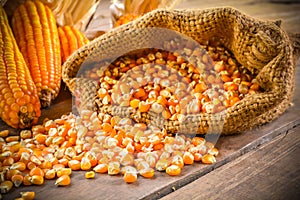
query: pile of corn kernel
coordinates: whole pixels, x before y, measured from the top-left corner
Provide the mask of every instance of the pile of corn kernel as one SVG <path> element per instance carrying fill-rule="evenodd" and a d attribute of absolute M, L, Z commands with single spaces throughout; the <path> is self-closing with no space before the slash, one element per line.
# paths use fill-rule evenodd
<path fill-rule="evenodd" d="M 215 44 L 209 41 L 205 44 L 199 45 L 190 41 L 181 42 L 183 41 L 177 38 L 170 41 L 166 41 L 162 49 L 170 49 L 174 51 L 170 51 L 159 49 L 146 49 L 126 55 L 118 58 L 111 63 L 103 60 L 96 64 L 93 69 L 85 71 L 84 77 L 94 80 L 98 82 L 96 101 L 97 108 L 101 113 L 103 106 L 107 106 L 116 105 L 122 107 L 130 107 L 141 113 L 145 113 L 151 111 L 160 115 L 166 120 L 174 121 L 178 121 L 188 114 L 194 114 L 205 113 L 212 114 L 221 112 L 232 106 L 248 96 L 260 92 L 261 89 L 255 78 L 256 72 L 251 72 L 245 67 L 238 63 L 233 54 L 220 44 Z"/>
<path fill-rule="evenodd" d="M 65 186 L 70 185 L 72 171 L 81 170 L 86 171 L 85 178 L 94 178 L 96 173 L 106 173 L 110 175 L 116 175 L 121 174 L 125 182 L 130 183 L 135 182 L 139 176 L 146 178 L 150 178 L 154 176 L 156 171 L 163 171 L 172 176 L 179 175 L 184 165 L 189 165 L 198 162 L 209 164 L 216 162 L 215 156 L 218 156 L 218 151 L 212 143 L 206 141 L 200 137 L 189 138 L 182 135 L 170 135 L 165 131 L 153 126 L 149 126 L 141 123 L 134 123 L 130 118 L 122 118 L 105 114 L 98 114 L 92 111 L 85 110 L 81 112 L 81 116 L 77 116 L 73 114 L 65 115 L 58 119 L 52 120 L 46 119 L 42 125 L 34 125 L 31 130 L 22 130 L 19 136 L 9 136 L 9 130 L 0 131 L 0 145 L 1 149 L 0 160 L 0 178 L 1 182 L 0 189 L 1 193 L 7 193 L 14 187 L 19 187 L 22 185 L 42 185 L 46 179 L 56 179 L 55 186 Z"/>

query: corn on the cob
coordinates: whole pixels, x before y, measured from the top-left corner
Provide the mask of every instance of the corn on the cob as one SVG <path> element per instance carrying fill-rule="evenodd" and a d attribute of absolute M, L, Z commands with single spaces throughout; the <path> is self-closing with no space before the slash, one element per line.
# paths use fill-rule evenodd
<path fill-rule="evenodd" d="M 55 99 L 59 92 L 61 81 L 61 69 L 60 46 L 56 22 L 51 10 L 41 2 L 37 1 L 27 1 L 20 5 L 14 12 L 12 20 L 12 26 L 17 42 L 31 73 L 34 82 L 37 88 L 41 102 L 42 107 L 48 107 L 53 99 Z"/>
<path fill-rule="evenodd" d="M 67 59 L 74 51 L 78 49 L 82 46 L 88 43 L 89 41 L 84 34 L 74 27 L 66 25 L 67 26 L 58 27 L 59 38 L 60 40 L 61 52 L 62 62 L 65 62 Z"/>
<path fill-rule="evenodd" d="M 4 121 L 9 125 L 15 128 L 23 128 L 30 127 L 32 124 L 37 122 L 41 113 L 40 108 L 40 102 L 37 94 L 37 90 L 30 74 L 29 70 L 19 49 L 8 22 L 6 14 L 3 8 L 1 6 L 0 11 L 0 80 L 0 115 L 3 121 Z"/>

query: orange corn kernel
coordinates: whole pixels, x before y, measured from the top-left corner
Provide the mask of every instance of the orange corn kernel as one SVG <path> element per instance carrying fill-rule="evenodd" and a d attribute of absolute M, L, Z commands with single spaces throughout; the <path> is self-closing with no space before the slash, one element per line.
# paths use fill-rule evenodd
<path fill-rule="evenodd" d="M 0 186 L 0 190 L 1 194 L 6 193 L 7 193 L 12 189 L 13 185 L 14 184 L 10 181 L 6 180 L 6 181 L 1 182 Z"/>
<path fill-rule="evenodd" d="M 108 171 L 108 164 L 102 163 L 100 164 L 99 164 L 93 168 L 94 171 L 98 173 L 107 173 Z"/>
<path fill-rule="evenodd" d="M 150 178 L 154 177 L 155 173 L 155 170 L 152 168 L 146 168 L 141 170 L 140 169 L 139 174 L 145 178 Z"/>
<path fill-rule="evenodd" d="M 193 164 L 194 162 L 194 158 L 193 154 L 189 152 L 185 152 L 183 156 L 184 164 Z"/>
<path fill-rule="evenodd" d="M 56 176 L 56 170 L 54 169 L 49 169 L 45 174 L 45 179 L 54 179 Z"/>
<path fill-rule="evenodd" d="M 35 196 L 35 192 L 31 191 L 33 192 L 27 192 L 29 191 L 25 192 L 21 192 L 21 194 L 20 192 L 22 200 L 34 200 Z"/>
<path fill-rule="evenodd" d="M 69 161 L 68 162 L 68 167 L 72 169 L 73 170 L 80 170 L 81 168 L 81 162 L 78 160 L 71 160 Z"/>
<path fill-rule="evenodd" d="M 139 104 L 139 111 L 141 112 L 145 112 L 149 111 L 149 110 L 151 106 L 151 104 L 141 101 Z"/>
<path fill-rule="evenodd" d="M 71 179 L 69 175 L 63 175 L 57 179 L 55 183 L 56 186 L 67 186 L 71 184 Z"/>
<path fill-rule="evenodd" d="M 23 185 L 27 185 L 28 187 L 28 185 L 32 185 L 31 180 L 30 182 L 31 176 L 29 175 L 25 175 L 23 179 Z"/>
<path fill-rule="evenodd" d="M 179 166 L 175 165 L 172 165 L 166 168 L 166 173 L 171 176 L 176 176 L 180 174 L 181 172 L 181 168 Z"/>
<path fill-rule="evenodd" d="M 56 173 L 57 177 L 61 177 L 63 175 L 71 175 L 72 173 L 72 169 L 70 168 L 60 168 L 62 169 L 58 169 Z"/>
<path fill-rule="evenodd" d="M 24 177 L 20 174 L 16 174 L 12 176 L 11 181 L 14 183 L 15 187 L 19 187 L 23 182 Z"/>
<path fill-rule="evenodd" d="M 192 144 L 195 146 L 202 144 L 204 141 L 205 143 L 205 139 L 200 137 L 194 137 L 192 140 Z"/>
<path fill-rule="evenodd" d="M 44 144 L 47 138 L 47 136 L 43 134 L 39 133 L 40 134 L 36 134 L 34 137 L 35 141 L 40 144 Z"/>
<path fill-rule="evenodd" d="M 12 164 L 10 168 L 11 169 L 15 169 L 20 171 L 24 171 L 26 168 L 26 164 L 22 162 L 17 162 L 13 164 Z"/>
<path fill-rule="evenodd" d="M 90 170 L 92 166 L 92 165 L 89 159 L 84 157 L 83 157 L 81 161 L 81 169 L 84 170 Z"/>
<path fill-rule="evenodd" d="M 40 176 L 44 176 L 44 171 L 39 167 L 35 167 L 31 169 L 29 173 L 30 176 L 36 175 Z"/>
<path fill-rule="evenodd" d="M 126 171 L 123 177 L 124 181 L 127 183 L 131 183 L 136 182 L 137 178 L 137 173 L 136 172 Z"/>
<path fill-rule="evenodd" d="M 60 163 L 56 163 L 58 164 L 54 164 L 52 168 L 58 170 L 62 168 L 65 168 L 65 165 Z"/>
<path fill-rule="evenodd" d="M 177 155 L 176 155 L 172 157 L 172 162 L 171 160 L 172 165 L 176 165 L 181 168 L 185 167 L 184 166 L 184 161 L 182 157 L 183 156 Z"/>
<path fill-rule="evenodd" d="M 4 138 L 8 136 L 9 134 L 9 130 L 2 130 L 4 131 L 0 131 L 0 137 L 3 137 Z"/>
<path fill-rule="evenodd" d="M 9 136 L 5 138 L 5 140 L 7 143 L 15 141 L 19 141 L 20 137 L 21 136 Z"/>
<path fill-rule="evenodd" d="M 210 154 L 207 154 L 203 155 L 202 159 L 202 163 L 207 164 L 212 164 L 216 162 L 216 160 L 214 156 Z"/>
<path fill-rule="evenodd" d="M 42 185 L 44 182 L 44 177 L 39 175 L 33 175 L 33 177 L 32 175 L 30 179 L 29 179 L 32 184 L 37 185 Z"/>

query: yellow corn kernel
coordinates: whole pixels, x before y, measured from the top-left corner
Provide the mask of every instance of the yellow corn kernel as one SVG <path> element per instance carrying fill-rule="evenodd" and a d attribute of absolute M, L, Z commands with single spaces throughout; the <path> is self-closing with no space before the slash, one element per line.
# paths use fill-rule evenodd
<path fill-rule="evenodd" d="M 55 183 L 56 186 L 66 186 L 70 185 L 71 181 L 70 176 L 68 175 L 63 175 L 57 179 Z"/>
<path fill-rule="evenodd" d="M 1 181 L 0 188 L 0 192 L 2 193 L 6 193 L 10 191 L 12 189 L 13 185 L 12 181 L 3 181 L 2 183 Z"/>
<path fill-rule="evenodd" d="M 212 164 L 216 162 L 216 160 L 214 156 L 210 154 L 205 154 L 204 156 L 203 154 L 202 160 L 201 158 L 202 163 L 207 164 Z"/>
<path fill-rule="evenodd" d="M 69 161 L 68 162 L 68 167 L 72 169 L 73 170 L 80 170 L 81 168 L 81 162 L 77 160 L 71 160 Z"/>
<path fill-rule="evenodd" d="M 166 173 L 171 176 L 176 176 L 180 174 L 181 172 L 181 168 L 177 165 L 172 165 L 166 168 Z"/>
<path fill-rule="evenodd" d="M 138 99 L 134 99 L 130 101 L 130 106 L 133 108 L 138 108 L 139 106 L 140 100 Z"/>
<path fill-rule="evenodd" d="M 44 172 L 41 168 L 36 166 L 37 167 L 32 168 L 29 172 L 30 177 L 31 176 L 36 175 L 40 176 L 44 176 Z"/>
<path fill-rule="evenodd" d="M 90 160 L 88 158 L 84 157 L 83 157 L 81 161 L 81 169 L 84 170 L 90 170 L 92 166 Z"/>
<path fill-rule="evenodd" d="M 176 155 L 172 157 L 172 162 L 171 160 L 172 165 L 176 165 L 181 168 L 185 167 L 184 166 L 184 162 L 183 158 L 179 155 Z"/>
<path fill-rule="evenodd" d="M 20 137 L 23 139 L 27 139 L 32 138 L 32 132 L 29 130 L 22 130 L 20 133 Z"/>
<path fill-rule="evenodd" d="M 35 192 L 31 191 L 33 192 L 26 191 L 28 192 L 21 192 L 20 195 L 21 193 L 21 198 L 24 200 L 34 200 L 35 194 Z"/>
<path fill-rule="evenodd" d="M 14 170 L 24 171 L 26 168 L 26 164 L 22 162 L 18 161 L 20 162 L 17 162 L 11 165 L 10 169 L 16 169 Z"/>
<path fill-rule="evenodd" d="M 120 163 L 115 161 L 116 162 L 110 162 L 108 165 L 108 174 L 111 175 L 115 175 L 120 173 Z"/>
<path fill-rule="evenodd" d="M 32 184 L 37 185 L 42 185 L 44 182 L 44 177 L 39 175 L 34 175 L 29 178 L 31 179 L 29 179 Z"/>
<path fill-rule="evenodd" d="M 168 166 L 170 165 L 170 161 L 166 159 L 162 159 L 158 160 L 158 161 L 155 166 L 156 170 L 161 171 L 165 171 Z"/>
<path fill-rule="evenodd" d="M 13 176 L 17 174 L 21 174 L 23 173 L 18 170 L 10 169 L 5 170 L 7 169 L 3 170 L 6 171 L 5 178 L 10 180 L 12 177 Z"/>
<path fill-rule="evenodd" d="M 9 134 L 9 130 L 2 130 L 4 131 L 0 131 L 0 137 L 4 137 L 3 138 L 8 136 Z"/>
<path fill-rule="evenodd" d="M 210 154 L 214 156 L 218 156 L 219 152 L 219 150 L 218 149 L 214 147 L 215 148 L 212 148 L 208 150 L 208 154 Z"/>
<path fill-rule="evenodd" d="M 47 136 L 43 134 L 39 133 L 38 134 L 34 136 L 35 141 L 39 144 L 44 144 L 47 138 Z"/>
<path fill-rule="evenodd" d="M 146 168 L 141 170 L 140 169 L 139 174 L 145 178 L 150 178 L 154 177 L 155 173 L 155 170 L 152 168 Z"/>
<path fill-rule="evenodd" d="M 45 179 L 54 179 L 56 175 L 56 170 L 54 169 L 49 169 L 45 174 Z"/>
<path fill-rule="evenodd" d="M 56 177 L 61 177 L 63 175 L 71 175 L 72 173 L 72 169 L 70 168 L 60 168 L 62 169 L 58 169 L 56 175 L 58 176 Z"/>
<path fill-rule="evenodd" d="M 5 140 L 7 143 L 10 142 L 15 141 L 19 141 L 20 137 L 18 136 L 9 136 L 5 138 Z"/>
<path fill-rule="evenodd" d="M 89 171 L 85 173 L 85 178 L 89 179 L 93 179 L 95 176 L 95 172 L 93 171 Z"/>

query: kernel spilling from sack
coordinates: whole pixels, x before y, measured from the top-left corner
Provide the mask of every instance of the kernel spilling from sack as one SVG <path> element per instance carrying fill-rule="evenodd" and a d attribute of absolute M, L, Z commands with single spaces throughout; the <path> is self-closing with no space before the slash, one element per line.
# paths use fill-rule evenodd
<path fill-rule="evenodd" d="M 281 115 L 290 105 L 294 91 L 294 77 L 295 63 L 298 57 L 297 36 L 291 37 L 274 22 L 258 20 L 244 14 L 233 8 L 214 8 L 201 10 L 157 10 L 150 12 L 130 23 L 112 30 L 94 40 L 75 54 L 64 64 L 63 79 L 75 96 L 80 96 L 85 105 L 93 106 L 100 113 L 112 113 L 113 115 L 126 116 L 138 122 L 143 122 L 163 128 L 172 133 L 180 132 L 192 134 L 198 133 L 203 134 L 208 133 L 234 134 L 248 130 L 271 121 Z M 218 46 L 207 47 L 209 52 L 215 49 L 212 66 L 208 66 L 207 78 L 199 79 L 192 79 L 198 75 L 202 76 L 201 69 L 194 73 L 188 72 L 194 70 L 187 61 L 182 60 L 175 54 L 177 66 L 170 66 L 178 78 L 184 76 L 190 92 L 190 97 L 197 93 L 195 101 L 181 101 L 186 109 L 172 109 L 173 104 L 160 100 L 160 106 L 149 98 L 149 93 L 154 85 L 141 85 L 130 93 L 125 96 L 120 87 L 114 88 L 124 96 L 120 97 L 108 90 L 115 83 L 117 74 L 123 71 L 142 71 L 135 64 L 149 64 L 152 58 L 156 61 L 148 67 L 156 72 L 149 74 L 165 76 L 157 71 L 167 71 L 161 66 L 170 63 L 165 52 L 156 51 L 141 55 L 142 59 L 125 57 L 116 62 L 114 60 L 130 52 L 149 48 L 160 49 L 155 47 L 174 37 L 169 36 L 168 31 L 173 31 L 183 35 L 203 45 L 208 41 L 215 39 Z M 89 69 L 97 64 L 98 70 L 107 59 L 108 69 L 103 76 L 102 72 L 97 75 L 97 69 Z M 174 96 L 175 90 L 166 91 L 166 87 L 160 87 L 158 96 Z M 88 76 L 83 76 L 85 69 L 92 71 L 92 77 L 101 77 L 96 80 Z M 229 53 L 221 58 L 218 54 L 222 48 Z M 211 83 L 218 83 L 218 81 L 225 82 L 223 86 L 214 87 Z M 207 98 L 201 91 L 207 86 Z M 213 93 L 216 92 L 219 99 L 213 100 Z M 193 65 L 197 69 L 206 62 Z M 193 53 L 193 49 L 186 48 L 187 53 Z M 164 30 L 160 32 L 153 31 L 154 28 Z M 220 72 L 210 72 L 219 67 Z M 97 81 L 103 82 L 96 89 Z M 121 85 L 124 91 L 129 89 Z M 152 104 L 155 112 L 151 112 Z M 97 94 L 96 105 L 94 98 Z M 142 69 L 145 73 L 148 69 Z M 225 70 L 221 70 L 224 66 Z"/>

